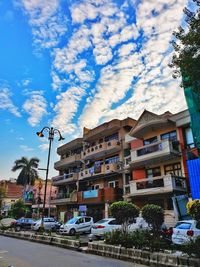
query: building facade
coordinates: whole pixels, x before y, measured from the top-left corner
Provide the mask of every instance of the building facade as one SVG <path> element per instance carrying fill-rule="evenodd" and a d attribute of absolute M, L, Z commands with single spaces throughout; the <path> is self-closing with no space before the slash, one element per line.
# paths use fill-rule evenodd
<path fill-rule="evenodd" d="M 52 200 L 51 203 L 56 205 L 58 210 L 58 214 L 65 212 L 66 219 L 77 214 L 86 213 L 93 216 L 95 220 L 108 216 L 108 207 L 110 203 L 119 200 L 123 200 L 123 166 L 124 156 L 129 145 L 125 143 L 125 135 L 129 132 L 136 122 L 136 121 L 130 118 L 123 120 L 113 120 L 103 124 L 93 129 L 88 129 L 84 128 L 83 138 L 78 138 L 58 148 L 57 152 L 60 156 L 60 160 L 54 164 L 55 169 L 59 171 L 59 175 L 52 178 L 53 185 L 58 187 L 58 191 L 56 199 Z"/>
<path fill-rule="evenodd" d="M 124 198 L 132 202 L 141 207 L 148 203 L 157 204 L 164 208 L 165 212 L 165 221 L 168 226 L 172 226 L 179 217 L 179 211 L 176 210 L 173 199 L 177 196 L 184 196 L 189 189 L 188 176 L 186 161 L 188 157 L 195 157 L 197 153 L 195 148 L 192 134 L 190 126 L 190 117 L 187 110 L 174 114 L 167 112 L 161 115 L 158 115 L 145 110 L 140 117 L 135 125 L 130 132 L 126 139 L 130 146 L 130 155 L 125 158 L 125 186 L 125 193 Z"/>

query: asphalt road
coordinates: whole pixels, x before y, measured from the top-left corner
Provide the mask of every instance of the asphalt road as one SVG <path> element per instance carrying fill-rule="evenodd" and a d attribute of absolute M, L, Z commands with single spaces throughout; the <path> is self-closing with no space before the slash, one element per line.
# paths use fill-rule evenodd
<path fill-rule="evenodd" d="M 28 241 L 1 236 L 0 237 L 0 267 L 6 267 L 10 266 L 21 267 L 91 267 L 141 267 L 145 265 L 141 265 L 122 261 L 117 260 L 79 252 L 74 251 L 37 243 L 33 243 Z"/>

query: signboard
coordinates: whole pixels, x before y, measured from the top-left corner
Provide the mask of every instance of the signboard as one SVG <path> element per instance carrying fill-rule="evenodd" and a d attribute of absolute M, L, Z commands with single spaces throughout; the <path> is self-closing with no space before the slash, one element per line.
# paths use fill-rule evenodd
<path fill-rule="evenodd" d="M 79 211 L 82 212 L 86 212 L 87 210 L 87 206 L 85 205 L 80 205 L 79 207 Z"/>
<path fill-rule="evenodd" d="M 83 197 L 84 199 L 91 198 L 97 198 L 98 196 L 98 190 L 91 190 L 89 191 L 84 191 L 83 193 Z"/>

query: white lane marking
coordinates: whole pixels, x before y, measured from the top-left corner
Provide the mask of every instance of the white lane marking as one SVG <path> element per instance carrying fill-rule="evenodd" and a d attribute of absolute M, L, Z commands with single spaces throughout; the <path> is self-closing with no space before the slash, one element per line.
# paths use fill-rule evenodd
<path fill-rule="evenodd" d="M 7 253 L 9 252 L 5 250 L 6 251 L 0 251 L 0 254 Z"/>

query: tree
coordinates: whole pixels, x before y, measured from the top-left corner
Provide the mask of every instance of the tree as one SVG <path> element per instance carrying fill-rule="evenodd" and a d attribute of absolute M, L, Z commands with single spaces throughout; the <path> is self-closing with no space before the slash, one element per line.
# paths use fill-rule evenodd
<path fill-rule="evenodd" d="M 18 176 L 17 180 L 17 184 L 25 185 L 29 184 L 30 185 L 34 185 L 35 179 L 38 179 L 38 175 L 37 171 L 39 160 L 38 158 L 31 158 L 30 160 L 25 157 L 23 157 L 20 159 L 15 161 L 15 165 L 13 166 L 12 171 L 16 171 L 21 170 Z"/>
<path fill-rule="evenodd" d="M 192 12 L 185 7 L 184 12 L 186 16 L 186 22 L 188 27 L 185 29 L 180 26 L 178 31 L 174 32 L 175 40 L 172 42 L 175 52 L 173 56 L 170 66 L 174 69 L 173 76 L 175 78 L 182 76 L 182 84 L 184 88 L 191 86 L 196 93 L 200 94 L 200 8 L 196 12 Z M 196 3 L 197 7 L 200 6 L 200 0 L 193 0 L 194 3 Z"/>
<path fill-rule="evenodd" d="M 160 232 L 161 226 L 164 221 L 164 211 L 160 206 L 152 204 L 146 204 L 142 209 L 142 216 L 152 229 L 154 237 L 155 236 Z"/>
<path fill-rule="evenodd" d="M 0 209 L 2 206 L 2 200 L 5 196 L 5 188 L 1 186 L 0 187 Z"/>
<path fill-rule="evenodd" d="M 187 209 L 188 213 L 197 221 L 200 221 L 200 200 L 198 199 L 190 201 L 187 204 Z"/>
<path fill-rule="evenodd" d="M 11 205 L 11 209 L 9 211 L 8 215 L 16 219 L 23 217 L 25 217 L 27 213 L 28 211 L 29 213 L 29 210 L 22 200 L 20 200 L 22 199 L 18 200 L 13 204 Z"/>
<path fill-rule="evenodd" d="M 131 203 L 124 201 L 118 201 L 120 202 L 115 202 L 111 204 L 110 209 L 110 211 L 113 217 L 115 217 L 119 224 L 122 224 L 122 227 L 125 233 L 127 231 L 127 227 L 130 220 L 133 220 L 140 215 L 139 214 L 140 209 L 135 205 Z"/>

